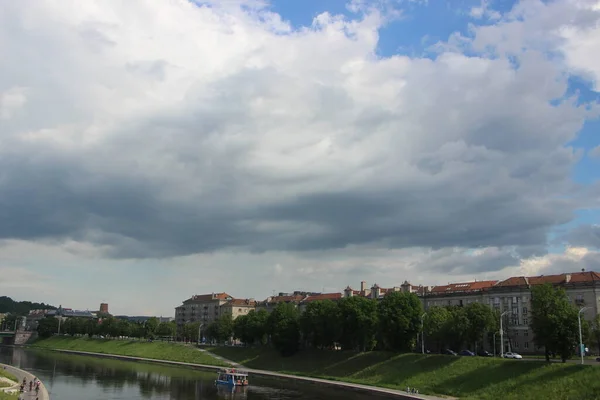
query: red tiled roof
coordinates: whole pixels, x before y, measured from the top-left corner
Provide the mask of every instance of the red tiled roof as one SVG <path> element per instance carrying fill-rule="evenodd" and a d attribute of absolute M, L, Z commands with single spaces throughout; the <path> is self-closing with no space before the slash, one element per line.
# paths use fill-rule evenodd
<path fill-rule="evenodd" d="M 309 296 L 303 300 L 305 301 L 303 302 L 310 302 L 322 300 L 337 300 L 342 298 L 342 294 L 340 293 L 324 293 L 317 295 Z"/>
<path fill-rule="evenodd" d="M 219 293 L 198 295 L 193 295 L 190 299 L 186 300 L 186 302 L 193 301 L 197 301 L 202 302 L 214 300 L 228 300 L 226 299 L 233 297 L 228 294 L 224 292 Z"/>
<path fill-rule="evenodd" d="M 558 284 L 591 282 L 600 281 L 600 275 L 596 272 L 591 271 L 587 272 L 581 272 L 567 273 L 552 275 L 544 275 L 528 277 L 521 276 L 519 277 L 512 277 L 498 283 L 498 286 L 504 287 L 511 286 L 522 286 L 537 285 L 549 283 L 554 285 Z"/>
<path fill-rule="evenodd" d="M 253 300 L 247 299 L 233 299 L 229 301 L 224 305 L 228 305 L 238 307 L 255 307 L 257 302 Z"/>
<path fill-rule="evenodd" d="M 433 294 L 451 293 L 460 292 L 465 292 L 482 291 L 492 287 L 496 285 L 497 281 L 476 281 L 472 282 L 454 283 L 449 285 L 437 286 L 433 287 L 430 292 Z"/>
<path fill-rule="evenodd" d="M 303 300 L 306 296 L 300 295 L 287 295 L 283 296 L 274 296 L 265 300 L 264 303 L 271 303 L 290 302 L 299 302 Z"/>

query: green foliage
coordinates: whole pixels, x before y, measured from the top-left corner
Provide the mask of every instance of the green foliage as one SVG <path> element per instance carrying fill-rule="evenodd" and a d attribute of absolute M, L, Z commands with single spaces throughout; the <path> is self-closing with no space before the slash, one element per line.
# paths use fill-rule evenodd
<path fill-rule="evenodd" d="M 578 344 L 578 309 L 570 303 L 565 291 L 562 289 L 557 289 L 549 284 L 534 286 L 532 289 L 532 318 L 531 325 L 537 345 L 545 347 L 546 358 L 548 362 L 550 353 L 555 353 L 559 354 L 564 362 L 573 355 Z"/>
<path fill-rule="evenodd" d="M 28 314 L 30 310 L 43 309 L 56 309 L 56 307 L 43 303 L 39 303 L 27 301 L 22 301 L 18 302 L 13 300 L 9 297 L 4 296 L 0 296 L 0 313 L 8 313 L 20 316 L 24 316 Z"/>
<path fill-rule="evenodd" d="M 166 337 L 174 337 L 176 334 L 176 323 L 173 321 L 169 322 L 165 322 L 159 323 L 157 327 L 155 332 L 157 336 Z"/>
<path fill-rule="evenodd" d="M 279 303 L 269 316 L 267 322 L 273 345 L 282 355 L 287 356 L 294 354 L 298 351 L 300 342 L 300 333 L 299 312 L 295 305 L 291 303 Z"/>
<path fill-rule="evenodd" d="M 246 315 L 240 316 L 235 319 L 233 325 L 233 333 L 235 338 L 239 339 L 244 343 L 248 345 L 259 344 L 265 344 L 267 340 L 268 326 L 267 326 L 269 315 L 265 310 L 260 310 L 258 311 L 252 310 Z"/>
<path fill-rule="evenodd" d="M 341 318 L 340 311 L 336 303 L 329 300 L 317 301 L 308 304 L 305 310 L 302 314 L 299 321 L 302 334 L 306 342 L 316 348 L 331 348 L 338 341 L 341 334 L 340 320 Z"/>
<path fill-rule="evenodd" d="M 227 314 L 221 316 L 215 321 L 209 325 L 206 331 L 206 335 L 210 340 L 214 340 L 218 343 L 223 343 L 229 341 L 233 337 L 234 331 L 234 324 L 231 315 Z"/>
<path fill-rule="evenodd" d="M 447 329 L 449 328 L 451 320 L 451 314 L 447 307 L 432 307 L 427 310 L 427 313 L 424 319 L 424 331 L 427 341 L 434 346 L 435 349 L 439 352 L 442 350 L 446 342 Z"/>
<path fill-rule="evenodd" d="M 341 317 L 341 325 L 342 333 L 340 337 L 340 342 L 343 349 L 350 350 L 360 350 L 364 351 L 371 350 L 375 347 L 376 343 L 375 339 L 377 331 L 377 302 L 360 296 L 342 298 L 338 303 L 339 310 Z"/>
<path fill-rule="evenodd" d="M 392 292 L 384 297 L 379 303 L 377 308 L 379 325 L 379 332 L 383 340 L 385 347 L 390 350 L 405 351 L 412 349 L 416 343 L 416 336 L 421 330 L 421 317 L 423 313 L 423 308 L 420 300 L 414 293 Z"/>
<path fill-rule="evenodd" d="M 58 319 L 54 318 L 42 318 L 39 322 L 37 330 L 39 337 L 43 338 L 47 338 L 57 333 L 58 331 L 58 327 L 59 323 Z"/>

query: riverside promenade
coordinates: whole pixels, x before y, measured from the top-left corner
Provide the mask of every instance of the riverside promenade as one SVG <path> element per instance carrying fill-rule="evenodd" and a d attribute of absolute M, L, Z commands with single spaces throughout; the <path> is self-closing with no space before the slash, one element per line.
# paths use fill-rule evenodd
<path fill-rule="evenodd" d="M 236 367 L 243 368 L 252 375 L 272 378 L 287 379 L 295 380 L 313 384 L 332 386 L 364 393 L 370 393 L 403 400 L 450 400 L 454 398 L 450 397 L 438 397 L 420 394 L 413 394 L 403 391 L 373 386 L 350 383 L 309 377 L 285 374 L 270 371 L 250 369 L 215 355 L 203 349 L 198 349 L 226 362 L 230 363 Z M 224 367 L 219 366 L 181 362 L 119 355 L 80 351 L 57 349 L 51 349 L 54 351 L 69 354 L 100 357 L 120 360 L 144 362 L 187 367 L 198 369 L 219 370 Z"/>
<path fill-rule="evenodd" d="M 0 368 L 5 369 L 5 371 L 15 376 L 18 380 L 17 384 L 12 387 L 6 388 L 1 388 L 6 392 L 10 392 L 19 393 L 20 385 L 24 378 L 26 379 L 27 383 L 25 392 L 21 394 L 21 398 L 25 400 L 50 400 L 50 396 L 43 382 L 41 382 L 39 392 L 36 396 L 35 390 L 29 392 L 29 382 L 33 380 L 36 376 L 29 372 L 9 365 L 4 364 L 0 364 Z"/>

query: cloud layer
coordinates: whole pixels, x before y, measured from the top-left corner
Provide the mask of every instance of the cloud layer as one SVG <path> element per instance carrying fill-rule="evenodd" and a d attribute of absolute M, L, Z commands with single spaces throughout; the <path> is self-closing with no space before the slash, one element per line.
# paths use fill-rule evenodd
<path fill-rule="evenodd" d="M 447 50 L 432 58 L 376 57 L 378 30 L 384 18 L 375 9 L 349 20 L 324 13 L 315 18 L 312 26 L 298 30 L 265 9 L 200 6 L 181 0 L 166 3 L 143 1 L 133 4 L 118 2 L 11 2 L 0 17 L 0 37 L 4 62 L 0 67 L 2 142 L 0 149 L 2 237 L 27 240 L 61 240 L 69 238 L 101 245 L 113 257 L 166 257 L 235 248 L 255 251 L 329 249 L 368 243 L 389 247 L 466 247 L 545 246 L 548 229 L 571 220 L 578 200 L 563 195 L 578 192 L 568 176 L 581 155 L 565 145 L 575 138 L 588 113 L 569 96 L 565 69 L 546 55 L 547 43 L 520 52 L 515 59 Z M 577 11 L 585 25 L 572 30 L 589 36 L 595 11 Z M 465 42 L 477 49 L 488 28 L 481 27 Z M 508 20 L 494 28 L 506 33 L 512 28 Z M 572 49 L 564 40 L 559 48 Z"/>
<path fill-rule="evenodd" d="M 101 1 L 32 0 L 6 3 L 0 16 L 0 138 L 0 252 L 0 264 L 32 283 L 26 272 L 33 264 L 57 271 L 64 265 L 101 269 L 103 263 L 142 271 L 136 259 L 159 268 L 178 265 L 183 270 L 229 268 L 234 277 L 250 267 L 263 268 L 257 279 L 277 279 L 278 286 L 304 284 L 314 290 L 341 287 L 360 279 L 402 280 L 409 277 L 427 284 L 441 283 L 440 272 L 463 278 L 504 274 L 600 267 L 598 226 L 581 226 L 560 237 L 576 247 L 561 254 L 548 254 L 548 237 L 556 227 L 573 221 L 577 209 L 597 207 L 597 197 L 571 179 L 573 168 L 585 153 L 570 146 L 587 120 L 598 115 L 597 105 L 583 102 L 568 83 L 572 77 L 588 80 L 596 90 L 600 74 L 594 54 L 600 53 L 600 9 L 596 0 L 523 1 L 502 15 L 488 1 L 470 12 L 474 23 L 466 34 L 454 34 L 419 56 L 378 57 L 379 29 L 400 13 L 390 14 L 393 1 L 380 10 L 367 1 L 353 1 L 350 16 L 319 14 L 310 26 L 295 28 L 260 1 Z M 32 246 L 49 257 L 18 263 L 11 256 Z M 200 277 L 195 285 L 218 284 Z"/>

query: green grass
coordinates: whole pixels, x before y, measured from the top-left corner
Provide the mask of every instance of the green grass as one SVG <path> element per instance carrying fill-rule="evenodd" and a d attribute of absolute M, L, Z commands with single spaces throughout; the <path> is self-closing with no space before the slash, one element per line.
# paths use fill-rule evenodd
<path fill-rule="evenodd" d="M 2 391 L 0 391 L 0 400 L 18 400 L 18 394 L 9 394 Z"/>
<path fill-rule="evenodd" d="M 15 383 L 19 382 L 18 381 L 17 377 L 16 377 L 13 375 L 0 368 L 0 377 L 2 377 L 7 378 L 11 380 Z M 0 388 L 12 386 L 12 384 L 7 383 L 0 381 Z"/>
<path fill-rule="evenodd" d="M 401 354 L 382 352 L 357 353 L 336 351 L 304 351 L 286 359 L 271 349 L 217 347 L 207 349 L 213 353 L 241 364 L 245 367 L 384 387 L 403 390 L 408 386 L 418 388 L 421 393 L 470 399 L 534 399 L 573 400 L 600 399 L 600 367 L 539 362 L 535 361 L 510 360 L 476 357 L 456 357 L 437 355 Z"/>
<path fill-rule="evenodd" d="M 65 337 L 53 337 L 51 338 L 38 340 L 31 345 L 31 347 L 56 350 L 67 350 L 91 352 L 135 357 L 209 365 L 223 366 L 225 364 L 209 355 L 199 351 L 194 347 L 173 343 L 138 341 L 131 341 L 100 339 L 77 338 Z"/>

